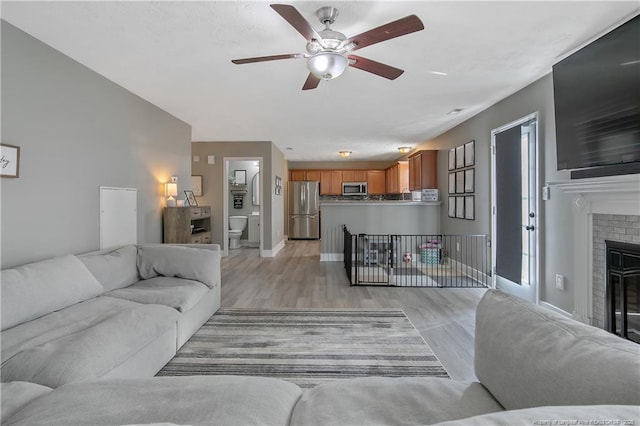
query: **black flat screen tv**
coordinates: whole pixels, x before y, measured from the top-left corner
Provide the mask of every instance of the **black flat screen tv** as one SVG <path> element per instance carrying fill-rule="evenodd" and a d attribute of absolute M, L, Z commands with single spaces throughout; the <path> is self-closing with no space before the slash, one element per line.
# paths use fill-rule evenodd
<path fill-rule="evenodd" d="M 557 170 L 570 169 L 596 168 L 607 170 L 603 173 L 571 176 L 580 177 L 640 172 L 640 14 L 552 66 L 556 130 Z M 629 170 L 623 173 L 615 170 Z"/>

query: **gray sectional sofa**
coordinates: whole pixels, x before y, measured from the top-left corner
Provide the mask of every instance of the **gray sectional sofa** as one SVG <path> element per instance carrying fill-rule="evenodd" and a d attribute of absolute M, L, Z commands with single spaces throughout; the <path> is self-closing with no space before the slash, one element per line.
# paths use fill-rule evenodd
<path fill-rule="evenodd" d="M 125 246 L 115 250 L 88 253 L 80 256 L 67 255 L 2 271 L 1 318 L 1 382 L 25 381 L 53 388 L 72 382 L 111 378 L 134 378 L 153 377 L 189 338 L 220 307 L 220 251 L 218 245 L 185 246 L 150 244 Z"/>
<path fill-rule="evenodd" d="M 640 345 L 621 339 L 602 330 L 579 323 L 495 290 L 488 290 L 478 305 L 476 318 L 475 372 L 480 382 L 461 382 L 437 378 L 370 378 L 339 380 L 304 391 L 294 384 L 275 379 L 255 377 L 225 376 L 164 377 L 135 379 L 111 379 L 70 383 L 54 389 L 33 383 L 15 382 L 2 384 L 2 425 L 106 425 L 158 423 L 188 425 L 416 425 L 436 424 L 457 425 L 640 425 Z"/>

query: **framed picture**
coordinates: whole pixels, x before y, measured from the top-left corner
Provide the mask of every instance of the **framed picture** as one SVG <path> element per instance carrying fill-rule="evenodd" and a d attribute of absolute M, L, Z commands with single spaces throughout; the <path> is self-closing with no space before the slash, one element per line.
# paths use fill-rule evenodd
<path fill-rule="evenodd" d="M 20 147 L 11 145 L 0 144 L 0 176 L 10 178 L 19 178 L 19 172 Z"/>
<path fill-rule="evenodd" d="M 475 162 L 475 141 L 473 140 L 464 145 L 464 166 L 473 166 Z"/>
<path fill-rule="evenodd" d="M 470 196 L 465 196 L 464 199 L 464 218 L 470 220 L 475 220 L 475 215 L 474 196 L 472 195 Z"/>
<path fill-rule="evenodd" d="M 449 150 L 448 155 L 448 170 L 454 170 L 456 167 L 456 152 L 455 148 L 453 148 Z"/>
<path fill-rule="evenodd" d="M 464 219 L 465 217 L 465 207 L 464 198 L 466 197 L 456 197 L 456 218 Z"/>
<path fill-rule="evenodd" d="M 465 147 L 466 146 L 462 145 L 456 148 L 456 168 L 460 168 L 464 167 L 465 162 L 464 155 Z"/>
<path fill-rule="evenodd" d="M 202 196 L 203 194 L 202 184 L 203 180 L 203 176 L 201 175 L 192 175 L 191 178 L 191 187 L 193 192 L 195 196 Z"/>
<path fill-rule="evenodd" d="M 186 200 L 189 206 L 196 206 L 198 205 L 194 195 L 193 191 L 189 190 L 185 190 L 184 192 L 186 197 Z"/>
<path fill-rule="evenodd" d="M 464 193 L 464 180 L 465 172 L 463 171 L 459 171 L 455 173 L 456 177 L 456 184 L 455 189 L 456 189 L 455 193 L 460 194 Z"/>
<path fill-rule="evenodd" d="M 473 169 L 468 169 L 464 171 L 464 192 L 467 193 L 473 193 L 475 188 L 474 179 L 475 181 L 475 169 L 471 168 Z"/>
<path fill-rule="evenodd" d="M 456 208 L 456 197 L 452 196 L 448 196 L 448 216 L 452 218 L 455 218 Z"/>
<path fill-rule="evenodd" d="M 246 170 L 234 170 L 234 180 L 235 184 L 240 185 L 246 185 Z"/>
<path fill-rule="evenodd" d="M 451 194 L 455 194 L 456 192 L 456 174 L 455 172 L 453 173 L 449 173 L 448 176 L 448 193 Z"/>

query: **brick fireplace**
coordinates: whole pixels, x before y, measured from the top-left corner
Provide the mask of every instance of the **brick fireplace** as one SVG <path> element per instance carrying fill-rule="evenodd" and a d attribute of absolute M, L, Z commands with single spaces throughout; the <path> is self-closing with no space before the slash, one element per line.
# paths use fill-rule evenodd
<path fill-rule="evenodd" d="M 555 184 L 561 189 L 572 196 L 574 218 L 573 225 L 573 248 L 574 282 L 586 284 L 574 287 L 574 305 L 573 318 L 582 322 L 602 328 L 606 328 L 606 281 L 605 277 L 606 257 L 605 240 L 640 244 L 640 175 L 627 175 L 577 180 Z"/>

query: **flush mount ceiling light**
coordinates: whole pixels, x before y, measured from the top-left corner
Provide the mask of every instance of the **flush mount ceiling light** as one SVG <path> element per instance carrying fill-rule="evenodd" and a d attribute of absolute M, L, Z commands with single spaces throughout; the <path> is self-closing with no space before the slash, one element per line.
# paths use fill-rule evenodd
<path fill-rule="evenodd" d="M 344 158 L 348 158 L 351 154 L 353 152 L 344 150 L 343 151 L 339 151 L 339 154 Z"/>
<path fill-rule="evenodd" d="M 463 111 L 464 110 L 460 108 L 456 108 L 447 113 L 447 115 L 456 115 Z"/>
<path fill-rule="evenodd" d="M 397 148 L 400 153 L 405 154 L 409 152 L 412 148 L 410 147 L 406 147 L 406 146 L 404 147 L 399 147 Z"/>

